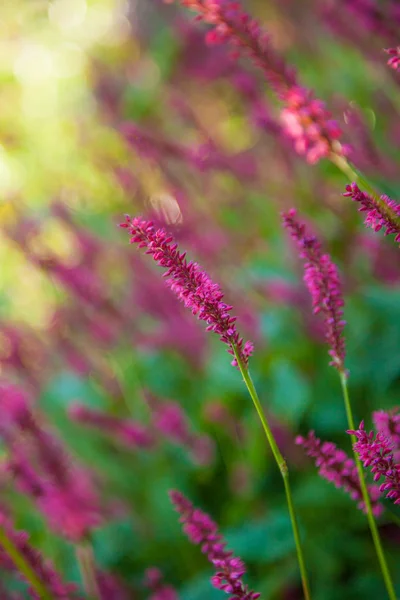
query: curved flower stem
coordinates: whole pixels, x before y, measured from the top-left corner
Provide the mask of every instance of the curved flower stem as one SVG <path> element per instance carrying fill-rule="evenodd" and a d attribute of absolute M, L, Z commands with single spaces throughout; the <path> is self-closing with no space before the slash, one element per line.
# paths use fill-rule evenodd
<path fill-rule="evenodd" d="M 249 393 L 252 399 L 271 449 L 273 455 L 281 473 L 283 479 L 288 507 L 291 522 L 294 536 L 304 596 L 305 600 L 311 600 L 311 596 L 301 541 L 289 480 L 289 472 L 287 464 L 280 451 L 266 417 L 253 382 L 249 372 L 241 359 L 236 347 L 233 344 L 233 349 L 238 366 Z"/>
<path fill-rule="evenodd" d="M 365 504 L 368 522 L 373 540 L 377 556 L 390 600 L 396 600 L 396 595 L 391 577 L 384 553 L 377 525 L 373 514 L 362 465 L 358 455 L 353 449 L 354 456 L 358 472 L 359 480 L 363 498 Z M 352 412 L 348 390 L 346 373 L 341 372 L 340 377 L 343 393 L 345 407 L 349 429 L 354 430 L 356 429 Z M 356 441 L 356 437 L 351 434 L 352 447 Z"/>
<path fill-rule="evenodd" d="M 38 595 L 41 600 L 53 600 L 53 598 L 46 586 L 37 575 L 34 570 L 7 534 L 4 528 L 0 526 L 0 545 L 12 561 L 17 569 L 22 574 L 24 578 L 32 587 Z"/>

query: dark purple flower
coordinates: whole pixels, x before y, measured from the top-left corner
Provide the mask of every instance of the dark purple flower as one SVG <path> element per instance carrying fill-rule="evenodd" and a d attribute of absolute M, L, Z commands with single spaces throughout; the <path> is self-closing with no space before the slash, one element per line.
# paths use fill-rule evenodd
<path fill-rule="evenodd" d="M 400 504 L 400 465 L 395 462 L 393 451 L 393 447 L 391 441 L 380 432 L 375 434 L 373 431 L 366 433 L 364 423 L 362 420 L 358 430 L 349 430 L 346 432 L 357 437 L 357 441 L 354 445 L 354 449 L 358 454 L 365 467 L 371 467 L 371 471 L 374 476 L 374 481 L 379 481 L 383 476 L 384 480 L 379 487 L 380 493 L 386 493 L 386 497 L 392 499 L 395 504 Z"/>
<path fill-rule="evenodd" d="M 296 443 L 304 448 L 308 456 L 315 458 L 315 463 L 319 470 L 320 475 L 327 480 L 333 483 L 337 488 L 341 488 L 347 492 L 352 499 L 356 501 L 359 508 L 365 512 L 365 508 L 356 465 L 353 459 L 349 458 L 345 451 L 339 448 L 332 442 L 323 442 L 315 436 L 314 432 L 310 431 L 306 437 L 298 436 L 296 439 Z M 382 506 L 378 503 L 379 495 L 379 490 L 377 486 L 370 485 L 368 489 L 374 514 L 377 516 L 382 513 Z"/>
<path fill-rule="evenodd" d="M 366 217 L 364 222 L 367 227 L 371 227 L 374 231 L 378 232 L 383 228 L 386 235 L 395 234 L 395 242 L 400 242 L 400 204 L 399 204 L 385 195 L 381 195 L 379 198 L 369 195 L 358 188 L 357 184 L 353 182 L 352 184 L 346 186 L 346 191 L 342 196 L 350 197 L 355 201 L 360 203 L 359 212 L 366 212 Z"/>
<path fill-rule="evenodd" d="M 226 550 L 226 544 L 218 530 L 216 523 L 205 513 L 195 508 L 185 496 L 176 490 L 172 490 L 169 495 L 176 510 L 180 515 L 180 521 L 183 525 L 183 529 L 191 542 L 201 546 L 202 551 L 218 571 L 211 579 L 213 586 L 231 595 L 230 600 L 256 600 L 261 594 L 249 590 L 247 586 L 243 584 L 242 578 L 246 571 L 244 564 L 240 558 L 234 556 L 231 551 Z"/>
<path fill-rule="evenodd" d="M 288 213 L 282 214 L 283 224 L 288 230 L 300 249 L 299 256 L 306 261 L 304 266 L 305 270 L 304 280 L 311 295 L 314 314 L 323 313 L 325 326 L 325 336 L 330 348 L 329 353 L 333 360 L 329 363 L 343 373 L 344 370 L 345 350 L 345 344 L 343 333 L 345 322 L 342 317 L 344 304 L 341 284 L 337 268 L 328 254 L 323 254 L 321 244 L 316 237 L 307 232 L 306 226 L 298 221 L 295 210 L 291 209 Z"/>
<path fill-rule="evenodd" d="M 193 314 L 207 323 L 207 331 L 212 331 L 218 334 L 223 342 L 229 346 L 228 352 L 233 355 L 235 349 L 246 367 L 253 350 L 253 344 L 248 341 L 244 343 L 235 326 L 236 317 L 230 315 L 232 307 L 222 301 L 224 296 L 219 286 L 211 280 L 198 263 L 186 260 L 186 253 L 180 253 L 177 246 L 172 237 L 163 229 L 156 229 L 151 221 L 147 221 L 139 217 L 133 219 L 127 215 L 126 222 L 121 224 L 121 227 L 129 229 L 131 236 L 131 243 L 136 243 L 141 248 L 146 248 L 146 254 L 150 254 L 159 265 L 167 269 L 164 275 L 167 279 L 166 283 L 176 295 Z M 236 358 L 231 364 L 237 365 Z"/>

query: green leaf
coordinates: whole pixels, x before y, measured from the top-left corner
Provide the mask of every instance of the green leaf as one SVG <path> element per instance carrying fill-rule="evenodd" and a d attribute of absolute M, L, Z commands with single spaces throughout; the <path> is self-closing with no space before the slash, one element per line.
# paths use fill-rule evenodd
<path fill-rule="evenodd" d="M 238 528 L 232 529 L 225 533 L 225 539 L 227 540 L 228 546 L 232 550 L 245 561 L 268 563 L 273 562 L 289 555 L 293 552 L 295 548 L 293 534 L 289 516 L 286 511 L 278 509 L 270 512 L 264 520 L 248 522 Z"/>

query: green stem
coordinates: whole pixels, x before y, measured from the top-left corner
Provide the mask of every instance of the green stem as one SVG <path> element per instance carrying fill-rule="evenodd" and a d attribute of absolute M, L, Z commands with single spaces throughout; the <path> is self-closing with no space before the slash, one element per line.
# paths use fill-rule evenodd
<path fill-rule="evenodd" d="M 76 556 L 80 571 L 85 592 L 90 600 L 96 600 L 100 599 L 100 593 L 98 587 L 92 547 L 88 544 L 81 544 L 76 547 Z"/>
<path fill-rule="evenodd" d="M 242 376 L 259 417 L 270 447 L 283 479 L 288 507 L 291 522 L 294 536 L 304 596 L 305 600 L 311 600 L 311 596 L 299 530 L 290 487 L 288 466 L 280 451 L 266 417 L 250 374 L 247 368 L 244 364 L 235 346 L 232 346 L 234 351 L 235 357 Z"/>
<path fill-rule="evenodd" d="M 0 526 L 0 544 L 4 549 L 6 553 L 10 558 L 16 567 L 26 580 L 36 592 L 41 600 L 52 600 L 52 596 L 42 581 L 17 547 L 7 534 L 4 528 Z"/>
<path fill-rule="evenodd" d="M 396 596 L 393 584 L 389 570 L 384 553 L 378 529 L 373 513 L 370 499 L 366 483 L 362 464 L 354 448 L 354 444 L 357 441 L 355 436 L 351 435 L 352 446 L 360 483 L 361 490 L 366 510 L 367 517 L 377 556 L 390 600 L 396 600 Z M 345 373 L 341 371 L 340 376 L 348 424 L 351 431 L 356 429 L 352 412 L 347 383 L 347 377 Z"/>

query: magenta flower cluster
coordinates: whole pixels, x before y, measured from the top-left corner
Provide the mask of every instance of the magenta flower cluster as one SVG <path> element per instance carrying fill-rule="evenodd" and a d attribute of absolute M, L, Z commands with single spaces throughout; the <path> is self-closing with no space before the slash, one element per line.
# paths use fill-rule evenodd
<path fill-rule="evenodd" d="M 240 558 L 235 557 L 231 551 L 226 550 L 226 544 L 218 531 L 217 525 L 207 514 L 196 508 L 192 504 L 185 496 L 176 490 L 170 491 L 170 497 L 175 508 L 180 515 L 180 521 L 183 525 L 183 529 L 191 542 L 201 546 L 202 551 L 218 571 L 211 580 L 214 587 L 231 595 L 229 600 L 257 600 L 261 594 L 249 590 L 247 586 L 243 583 L 242 578 L 246 571 L 244 564 Z"/>
<path fill-rule="evenodd" d="M 329 353 L 332 358 L 330 364 L 340 371 L 344 372 L 345 344 L 343 333 L 345 322 L 342 317 L 344 304 L 341 283 L 336 265 L 332 261 L 329 255 L 322 252 L 321 244 L 315 236 L 307 232 L 306 226 L 298 221 L 296 211 L 292 208 L 289 212 L 282 214 L 283 224 L 297 244 L 300 250 L 299 256 L 306 261 L 304 267 L 305 271 L 304 280 L 311 295 L 314 314 L 322 313 L 324 317 L 326 339 L 330 347 Z"/>
<path fill-rule="evenodd" d="M 296 439 L 296 444 L 301 445 L 306 451 L 307 455 L 315 459 L 315 463 L 319 470 L 320 476 L 334 484 L 336 488 L 341 488 L 349 494 L 351 498 L 357 502 L 358 506 L 361 510 L 365 511 L 365 505 L 363 501 L 359 478 L 355 461 L 348 456 L 345 451 L 337 447 L 333 442 L 323 441 L 316 437 L 314 432 L 310 431 L 306 437 L 298 436 Z M 370 496 L 373 511 L 376 516 L 382 513 L 382 507 L 379 503 L 379 490 L 377 486 L 370 485 L 368 489 Z"/>
<path fill-rule="evenodd" d="M 376 232 L 385 229 L 385 235 L 395 234 L 395 242 L 400 242 L 400 204 L 399 204 L 385 195 L 381 195 L 378 199 L 360 190 L 356 183 L 351 184 L 346 186 L 346 191 L 343 195 L 351 198 L 360 204 L 359 212 L 366 212 L 366 217 L 364 222 L 366 226 L 371 228 Z"/>
<path fill-rule="evenodd" d="M 139 217 L 133 219 L 126 214 L 126 222 L 119 226 L 128 229 L 131 235 L 131 243 L 136 243 L 141 248 L 146 248 L 146 254 L 150 254 L 159 265 L 167 270 L 164 275 L 167 285 L 193 314 L 207 323 L 207 331 L 212 331 L 218 334 L 223 342 L 229 346 L 228 352 L 235 357 L 235 351 L 241 361 L 246 367 L 253 350 L 253 344 L 249 341 L 245 342 L 238 332 L 235 323 L 237 318 L 229 314 L 233 307 L 222 301 L 224 296 L 218 284 L 213 282 L 198 263 L 186 260 L 186 253 L 180 253 L 173 237 L 163 229 L 156 229 L 151 221 L 145 220 Z M 237 366 L 236 358 L 232 362 L 233 366 Z"/>
<path fill-rule="evenodd" d="M 387 498 L 392 499 L 395 504 L 400 504 L 400 465 L 395 462 L 392 445 L 389 439 L 379 432 L 375 434 L 374 431 L 366 432 L 364 423 L 362 420 L 358 430 L 348 430 L 347 433 L 354 435 L 357 439 L 354 448 L 365 467 L 370 469 L 374 476 L 374 481 L 379 481 L 382 477 L 384 482 L 380 484 L 379 489 L 381 493 L 385 493 Z"/>

